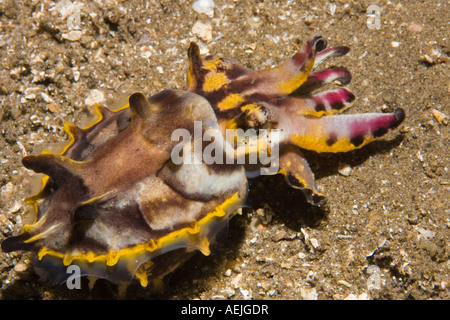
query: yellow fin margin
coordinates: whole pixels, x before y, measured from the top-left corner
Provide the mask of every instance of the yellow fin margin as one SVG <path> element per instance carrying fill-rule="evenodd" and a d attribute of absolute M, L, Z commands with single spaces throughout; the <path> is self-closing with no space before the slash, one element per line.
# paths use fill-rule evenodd
<path fill-rule="evenodd" d="M 91 251 L 72 255 L 67 253 L 66 254 L 43 247 L 38 253 L 38 259 L 40 260 L 47 255 L 62 259 L 65 266 L 69 265 L 75 260 L 91 263 L 96 262 L 103 262 L 110 266 L 116 265 L 120 258 L 135 256 L 147 252 L 152 252 L 183 237 L 199 233 L 203 226 L 208 225 L 214 218 L 221 218 L 225 216 L 227 209 L 232 207 L 241 202 L 236 192 L 235 193 L 203 218 L 198 221 L 198 226 L 193 225 L 170 233 L 158 239 L 152 239 L 148 242 L 143 244 L 139 244 L 129 248 L 122 249 L 118 251 L 111 251 L 107 254 L 102 254 L 98 255 Z M 201 237 L 195 245 L 205 255 L 209 254 L 209 240 Z"/>

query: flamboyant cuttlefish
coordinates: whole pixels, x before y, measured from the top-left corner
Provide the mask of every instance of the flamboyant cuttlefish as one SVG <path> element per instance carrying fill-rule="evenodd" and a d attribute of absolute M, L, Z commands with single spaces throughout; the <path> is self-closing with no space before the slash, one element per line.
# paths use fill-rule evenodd
<path fill-rule="evenodd" d="M 71 124 L 64 127 L 71 140 L 60 154 L 46 153 L 24 157 L 23 163 L 25 167 L 44 174 L 42 190 L 26 201 L 36 209 L 35 223 L 24 226 L 21 234 L 5 239 L 2 243 L 2 251 L 27 250 L 37 252 L 39 274 L 56 282 L 64 281 L 64 269 L 71 264 L 79 266 L 83 275 L 104 278 L 117 283 L 129 282 L 135 275 L 145 287 L 149 280 L 157 283 L 198 250 L 207 256 L 211 242 L 245 200 L 247 192 L 247 172 L 259 172 L 254 168 L 269 169 L 271 165 L 260 161 L 250 164 L 246 162 L 251 155 L 266 152 L 278 162 L 277 173 L 284 174 L 290 186 L 303 189 L 309 202 L 318 205 L 324 197 L 317 187 L 311 170 L 300 150 L 307 149 L 319 152 L 344 152 L 360 148 L 400 124 L 406 115 L 401 108 L 386 114 L 334 115 L 343 111 L 355 98 L 345 87 L 318 93 L 310 93 L 315 89 L 332 82 L 349 83 L 351 77 L 346 69 L 340 68 L 312 71 L 329 57 L 341 56 L 349 52 L 347 47 L 337 47 L 325 50 L 325 39 L 315 36 L 309 40 L 304 48 L 279 66 L 264 71 L 252 71 L 231 60 L 212 56 L 201 58 L 197 44 L 192 43 L 189 49 L 188 91 L 166 90 L 147 99 L 140 93 L 131 94 L 127 105 L 115 112 L 97 105 L 98 121 L 83 129 Z M 254 135 L 237 134 L 228 139 L 227 132 L 254 129 Z M 194 157 L 206 154 L 223 161 L 205 161 Z M 260 129 L 269 132 L 268 139 L 261 145 Z M 243 156 L 244 162 L 233 161 Z M 184 135 L 173 136 L 181 130 Z"/>

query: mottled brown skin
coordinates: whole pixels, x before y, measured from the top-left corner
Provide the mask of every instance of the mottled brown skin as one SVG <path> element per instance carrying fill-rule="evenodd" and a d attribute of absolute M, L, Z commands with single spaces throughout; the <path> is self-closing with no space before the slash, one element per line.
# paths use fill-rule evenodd
<path fill-rule="evenodd" d="M 148 99 L 138 93 L 130 96 L 129 103 L 130 108 L 115 112 L 102 108 L 102 120 L 90 128 L 82 129 L 70 125 L 69 130 L 75 140 L 62 155 L 48 154 L 24 157 L 23 164 L 28 168 L 51 177 L 42 192 L 34 200 L 38 209 L 36 223 L 29 227 L 20 235 L 2 241 L 2 251 L 25 250 L 38 251 L 45 247 L 52 255 L 61 254 L 67 259 L 74 257 L 74 263 L 82 264 L 89 259 L 88 255 L 99 256 L 155 242 L 175 231 L 193 226 L 236 193 L 241 200 L 245 200 L 247 184 L 243 167 L 239 165 L 229 165 L 218 170 L 204 163 L 175 165 L 171 159 L 171 149 L 180 142 L 170 140 L 174 129 L 185 128 L 193 135 L 193 121 L 203 121 L 203 132 L 209 128 L 219 128 L 215 116 L 208 102 L 200 96 L 185 91 L 166 90 Z M 222 187 L 214 194 L 200 193 L 209 187 L 201 184 L 211 181 Z M 184 246 L 201 247 L 200 238 L 188 241 Z M 155 249 L 151 256 L 156 256 L 168 250 L 163 243 L 162 249 Z M 212 230 L 212 234 L 204 233 L 208 239 L 219 230 Z M 189 166 L 190 177 L 185 175 L 185 166 Z M 196 176 L 197 181 L 185 180 Z M 102 275 L 107 278 L 114 280 L 114 276 Z M 189 186 L 180 190 L 179 185 Z M 129 271 L 132 276 L 136 267 Z M 143 255 L 141 263 L 148 257 Z M 155 274 L 162 273 L 154 269 Z"/>

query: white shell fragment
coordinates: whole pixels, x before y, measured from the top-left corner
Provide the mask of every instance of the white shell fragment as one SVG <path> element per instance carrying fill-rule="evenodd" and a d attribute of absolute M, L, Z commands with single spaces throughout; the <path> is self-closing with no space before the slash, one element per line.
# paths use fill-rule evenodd
<path fill-rule="evenodd" d="M 99 89 L 95 89 L 91 91 L 89 95 L 85 100 L 85 104 L 89 106 L 92 106 L 97 104 L 101 104 L 105 101 L 105 97 L 102 91 L 98 90 Z"/>
<path fill-rule="evenodd" d="M 338 167 L 338 171 L 341 175 L 345 176 L 349 176 L 352 169 L 351 169 L 350 165 L 349 165 L 345 163 L 339 163 Z"/>
<path fill-rule="evenodd" d="M 192 33 L 196 35 L 202 40 L 206 42 L 210 42 L 213 40 L 212 33 L 212 27 L 210 23 L 203 23 L 199 21 L 198 21 L 193 25 L 192 29 Z"/>
<path fill-rule="evenodd" d="M 439 123 L 448 124 L 448 121 L 449 117 L 447 115 L 440 111 L 436 109 L 434 109 L 433 108 L 432 113 L 434 117 Z"/>
<path fill-rule="evenodd" d="M 193 3 L 193 8 L 196 12 L 203 13 L 210 17 L 213 17 L 214 13 L 214 7 L 215 5 L 213 0 L 198 0 Z"/>

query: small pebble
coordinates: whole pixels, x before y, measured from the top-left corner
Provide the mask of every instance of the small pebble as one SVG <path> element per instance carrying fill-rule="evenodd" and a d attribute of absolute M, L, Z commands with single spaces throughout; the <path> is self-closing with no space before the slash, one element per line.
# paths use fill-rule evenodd
<path fill-rule="evenodd" d="M 32 93 L 30 94 L 28 94 L 23 97 L 27 100 L 32 100 L 36 99 L 36 94 Z"/>
<path fill-rule="evenodd" d="M 310 270 L 307 275 L 306 278 L 306 282 L 310 283 L 314 283 L 314 282 L 316 279 L 316 273 L 314 271 Z"/>
<path fill-rule="evenodd" d="M 82 36 L 82 31 L 78 30 L 72 30 L 67 33 L 63 33 L 62 36 L 62 38 L 70 41 L 75 42 L 80 40 Z"/>
<path fill-rule="evenodd" d="M 235 290 L 229 288 L 225 288 L 227 289 L 221 290 L 221 293 L 227 294 L 225 295 L 229 298 L 235 295 Z"/>
<path fill-rule="evenodd" d="M 352 286 L 351 284 L 344 280 L 340 280 L 339 279 L 338 284 L 343 285 L 349 288 Z"/>
<path fill-rule="evenodd" d="M 248 300 L 252 299 L 252 291 L 250 290 L 240 289 L 240 293 L 243 295 L 244 299 L 244 300 Z"/>
<path fill-rule="evenodd" d="M 430 231 L 423 228 L 417 227 L 416 226 L 416 231 L 418 231 L 419 232 L 418 239 L 419 240 L 423 237 L 428 240 L 429 240 L 433 239 L 436 235 L 436 232 Z"/>
<path fill-rule="evenodd" d="M 369 300 L 369 295 L 367 293 L 363 293 L 358 295 L 354 294 L 350 294 L 345 298 L 343 299 L 346 300 Z"/>
<path fill-rule="evenodd" d="M 281 230 L 277 230 L 273 236 L 273 241 L 276 242 L 280 241 L 281 240 L 285 239 L 285 238 L 287 234 L 287 232 L 283 229 L 279 229 Z"/>
<path fill-rule="evenodd" d="M 161 88 L 163 87 L 163 84 L 161 82 L 157 81 L 153 81 L 153 83 L 152 83 L 154 87 Z"/>
<path fill-rule="evenodd" d="M 99 89 L 95 89 L 91 91 L 89 95 L 85 100 L 85 104 L 89 106 L 93 106 L 96 104 L 101 104 L 105 101 L 105 97 L 102 91 L 98 90 Z"/>
<path fill-rule="evenodd" d="M 417 33 L 422 31 L 423 29 L 423 27 L 415 23 L 412 23 L 408 25 L 408 30 L 412 32 L 416 32 Z"/>
<path fill-rule="evenodd" d="M 371 275 L 369 277 L 367 280 L 367 289 L 370 290 L 380 290 L 381 288 L 381 271 L 379 267 L 375 265 L 370 265 L 367 269 L 367 273 Z"/>
<path fill-rule="evenodd" d="M 262 24 L 263 23 L 261 19 L 257 16 L 252 16 L 247 19 L 247 21 L 248 25 L 253 28 L 255 29 L 259 28 Z"/>
<path fill-rule="evenodd" d="M 54 100 L 49 96 L 45 93 L 44 92 L 40 92 L 41 97 L 43 98 L 46 103 L 54 103 Z"/>
<path fill-rule="evenodd" d="M 433 108 L 432 113 L 433 115 L 436 120 L 440 123 L 442 123 L 446 125 L 448 124 L 448 116 L 442 112 L 438 110 L 434 109 Z"/>
<path fill-rule="evenodd" d="M 431 65 L 435 64 L 435 62 L 431 56 L 427 54 L 426 53 L 423 57 L 423 60 L 429 64 Z"/>
<path fill-rule="evenodd" d="M 73 78 L 76 83 L 80 78 L 80 74 L 81 75 L 79 71 L 78 70 L 74 70 L 73 73 Z"/>
<path fill-rule="evenodd" d="M 211 23 L 205 23 L 198 21 L 193 25 L 192 29 L 192 33 L 196 35 L 201 39 L 206 42 L 210 42 L 213 40 L 212 33 L 212 28 Z"/>
<path fill-rule="evenodd" d="M 50 112 L 54 113 L 58 113 L 58 115 L 61 111 L 61 109 L 59 105 L 51 103 L 49 103 L 48 105 L 47 103 L 47 108 Z"/>
<path fill-rule="evenodd" d="M 315 249 L 316 249 L 316 250 L 320 248 L 320 245 L 317 239 L 313 238 L 311 238 L 310 241 L 311 246 Z"/>
<path fill-rule="evenodd" d="M 303 299 L 306 300 L 317 300 L 318 298 L 318 296 L 316 288 L 301 288 L 300 290 L 300 294 Z"/>
<path fill-rule="evenodd" d="M 19 211 L 22 207 L 22 205 L 19 201 L 15 200 L 13 203 L 8 209 L 9 212 L 12 213 Z"/>
<path fill-rule="evenodd" d="M 232 279 L 230 283 L 232 284 L 234 288 L 238 288 L 241 280 L 242 278 L 242 274 L 238 274 L 237 276 Z"/>
<path fill-rule="evenodd" d="M 195 11 L 199 13 L 203 13 L 210 17 L 213 17 L 214 15 L 214 8 L 215 4 L 213 0 L 198 0 L 194 2 L 192 6 L 194 10 Z"/>
<path fill-rule="evenodd" d="M 338 166 L 338 171 L 341 175 L 345 176 L 349 176 L 352 169 L 351 169 L 350 165 L 349 165 L 345 163 L 339 163 Z"/>
<path fill-rule="evenodd" d="M 14 266 L 14 270 L 17 272 L 22 272 L 26 271 L 28 267 L 25 263 L 21 262 L 20 262 Z"/>
<path fill-rule="evenodd" d="M 6 95 L 8 94 L 8 90 L 6 86 L 0 84 L 0 95 Z"/>

